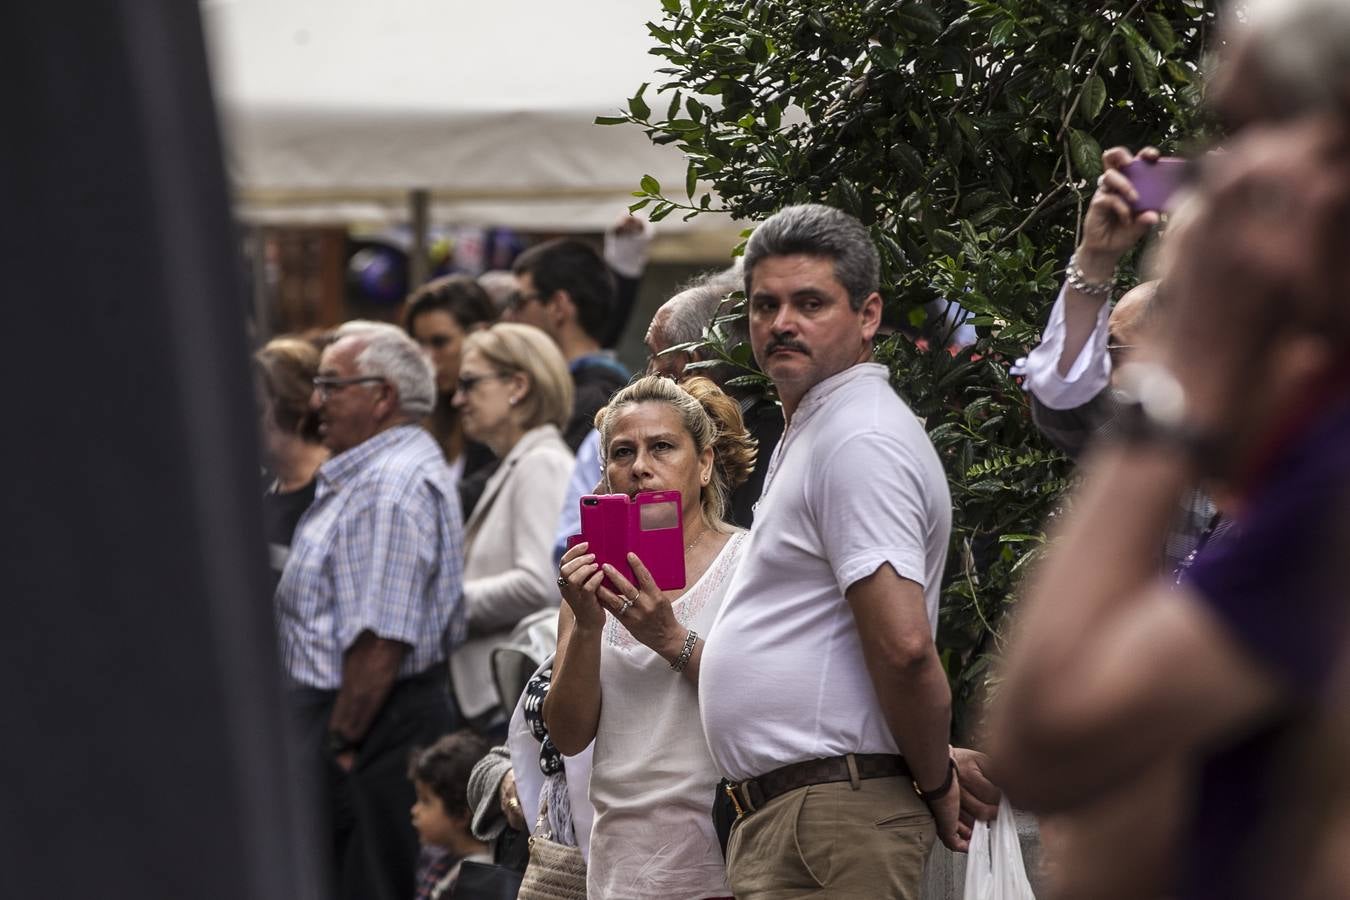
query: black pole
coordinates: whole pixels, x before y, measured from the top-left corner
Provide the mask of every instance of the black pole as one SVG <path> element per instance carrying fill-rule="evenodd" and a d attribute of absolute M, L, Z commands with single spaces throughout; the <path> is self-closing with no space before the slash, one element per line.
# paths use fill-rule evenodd
<path fill-rule="evenodd" d="M 7 6 L 0 74 L 6 100 L 0 147 L 0 274 L 4 301 L 0 379 L 8 398 L 0 457 L 7 483 L 0 532 L 5 676 L 0 682 L 5 738 L 0 754 L 0 894 L 26 898 L 290 898 L 315 896 L 307 833 L 286 770 L 279 678 L 260 531 L 257 456 L 238 239 L 230 215 L 197 6 L 192 0 L 109 0 L 79 5 L 28 3 Z"/>

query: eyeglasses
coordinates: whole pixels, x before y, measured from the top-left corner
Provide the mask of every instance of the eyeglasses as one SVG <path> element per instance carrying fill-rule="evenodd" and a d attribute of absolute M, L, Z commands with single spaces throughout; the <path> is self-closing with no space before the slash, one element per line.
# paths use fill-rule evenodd
<path fill-rule="evenodd" d="M 357 376 L 347 377 L 319 376 L 312 379 L 312 384 L 322 400 L 327 400 L 331 393 L 354 385 L 372 383 L 385 383 L 385 378 L 381 376 Z"/>
<path fill-rule="evenodd" d="M 493 373 L 475 376 L 459 375 L 457 390 L 466 394 L 472 391 L 482 381 L 496 379 L 506 379 L 512 377 L 511 375 L 499 373 Z"/>
<path fill-rule="evenodd" d="M 545 296 L 538 292 L 529 293 L 515 292 L 510 297 L 508 301 L 508 307 L 514 311 L 518 311 L 531 302 L 544 302 Z"/>

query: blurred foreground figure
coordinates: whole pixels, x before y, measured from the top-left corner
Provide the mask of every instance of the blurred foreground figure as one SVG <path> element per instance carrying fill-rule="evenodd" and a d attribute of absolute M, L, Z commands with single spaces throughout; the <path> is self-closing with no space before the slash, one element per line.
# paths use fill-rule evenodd
<path fill-rule="evenodd" d="M 334 896 L 348 900 L 396 900 L 412 896 L 418 840 L 407 815 L 416 795 L 405 774 L 409 753 L 452 729 L 445 674 L 446 653 L 463 639 L 464 618 L 461 600 L 462 537 L 458 498 L 441 448 L 419 423 L 436 402 L 432 364 L 400 329 L 384 324 L 348 322 L 323 354 L 313 390 L 324 443 L 334 455 L 318 469 L 315 499 L 299 522 L 276 596 L 282 663 L 291 684 L 291 701 L 306 765 L 321 798 L 335 856 Z"/>
<path fill-rule="evenodd" d="M 1178 897 L 1231 898 L 1281 896 L 1264 830 L 1288 801 L 1293 775 L 1283 757 L 1325 687 L 1346 641 L 1344 585 L 1336 583 L 1332 562 L 1346 550 L 1338 521 L 1350 504 L 1350 307 L 1350 133 L 1342 116 L 1311 116 L 1284 127 L 1249 129 L 1225 156 L 1207 160 L 1194 219 L 1175 236 L 1159 293 L 1160 325 L 1119 377 L 1120 393 L 1115 440 L 1085 461 L 1085 483 L 1050 555 L 1029 587 L 992 729 L 997 770 L 1015 802 L 1040 812 L 1078 809 L 1169 763 L 1194 771 L 1194 808 L 1177 846 Z M 1177 587 L 1156 577 L 1156 540 L 1184 486 L 1207 477 L 1225 486 L 1236 499 L 1235 534 L 1202 550 Z M 1134 872 L 1140 897 L 1161 886 L 1146 872 Z"/>

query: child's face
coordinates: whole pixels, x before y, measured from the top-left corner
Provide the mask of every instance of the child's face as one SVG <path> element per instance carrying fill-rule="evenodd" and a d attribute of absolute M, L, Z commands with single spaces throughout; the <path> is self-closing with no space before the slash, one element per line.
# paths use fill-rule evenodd
<path fill-rule="evenodd" d="M 414 783 L 417 799 L 411 808 L 411 821 L 423 844 L 441 847 L 448 847 L 452 845 L 453 835 L 462 828 L 446 814 L 442 800 L 423 782 L 414 779 Z"/>

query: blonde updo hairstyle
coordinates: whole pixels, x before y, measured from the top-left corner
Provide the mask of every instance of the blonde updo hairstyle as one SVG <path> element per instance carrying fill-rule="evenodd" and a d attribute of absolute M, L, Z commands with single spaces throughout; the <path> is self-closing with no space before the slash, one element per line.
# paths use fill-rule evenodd
<path fill-rule="evenodd" d="M 607 466 L 611 430 L 622 410 L 628 406 L 645 403 L 664 403 L 677 411 L 699 454 L 710 445 L 714 452 L 712 477 L 701 493 L 701 511 L 708 525 L 724 531 L 730 530 L 723 520 L 730 493 L 746 481 L 754 469 L 757 456 L 757 442 L 746 431 L 738 403 L 707 378 L 699 376 L 689 377 L 679 383 L 665 376 L 647 375 L 634 381 L 617 392 L 595 417 L 595 426 L 599 432 L 603 468 Z"/>
<path fill-rule="evenodd" d="M 565 360 L 556 344 L 546 333 L 531 325 L 499 322 L 485 329 L 469 334 L 464 343 L 464 353 L 475 349 L 499 375 L 524 372 L 531 386 L 516 408 L 517 421 L 527 430 L 550 422 L 562 429 L 570 417 L 574 393 L 574 385 Z"/>

